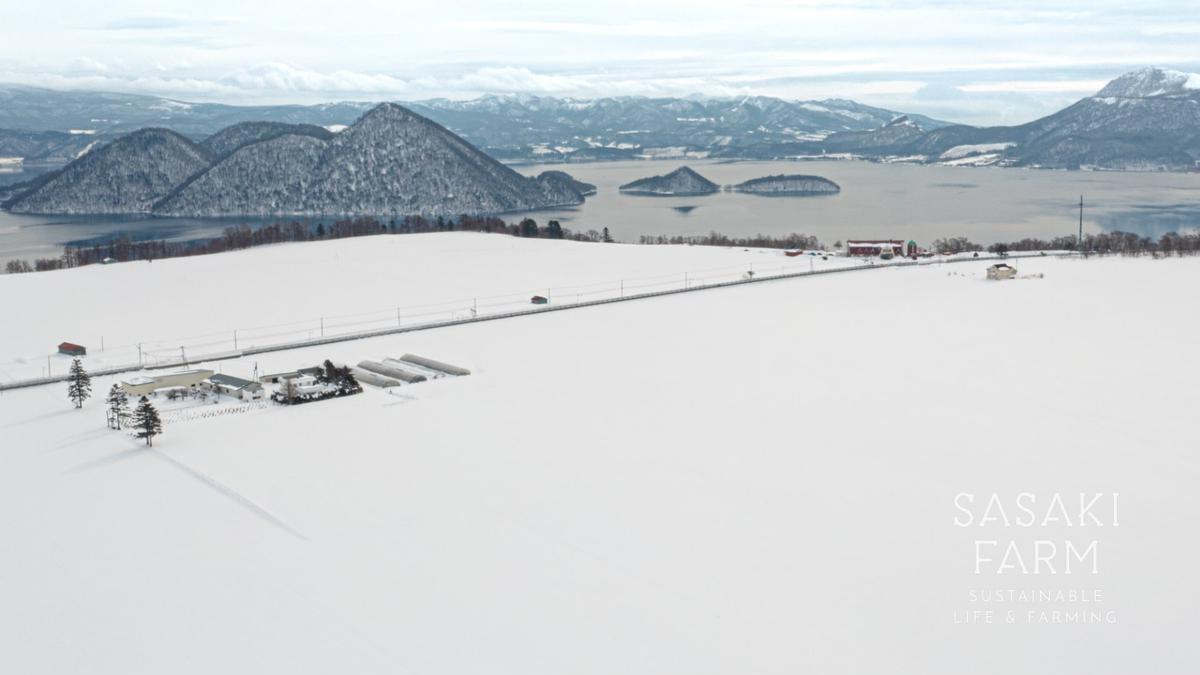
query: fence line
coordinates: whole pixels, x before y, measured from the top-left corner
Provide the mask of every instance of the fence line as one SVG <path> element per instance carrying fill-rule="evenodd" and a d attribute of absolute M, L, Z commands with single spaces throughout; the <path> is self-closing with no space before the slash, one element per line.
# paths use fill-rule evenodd
<path fill-rule="evenodd" d="M 756 274 L 738 266 L 738 278 L 714 281 L 728 275 L 696 276 L 686 273 L 639 278 L 632 281 L 673 279 L 672 288 L 626 293 L 662 284 L 631 285 L 622 280 L 619 295 L 585 300 L 582 293 L 567 293 L 568 297 L 575 296 L 577 300 L 494 313 L 479 313 L 476 299 L 469 308 L 460 304 L 452 309 L 418 315 L 407 315 L 408 319 L 447 315 L 446 319 L 404 324 L 401 313 L 378 321 L 349 324 L 325 324 L 323 317 L 317 327 L 311 326 L 312 320 L 274 326 L 310 326 L 304 329 L 309 333 L 372 323 L 395 322 L 396 325 L 366 330 L 337 333 L 244 348 L 189 355 L 179 353 L 183 346 L 161 346 L 165 341 L 142 343 L 137 347 L 149 344 L 157 348 L 141 350 L 142 356 L 152 358 L 153 362 L 132 363 L 95 369 L 88 372 L 95 377 L 149 369 L 184 367 L 196 363 L 234 359 L 247 356 L 369 338 L 595 306 L 749 284 L 867 270 L 1044 256 L 1040 253 L 1025 252 L 1006 256 L 987 254 L 974 258 L 955 258 L 924 262 L 902 259 L 881 264 L 865 264 L 769 274 Z M 66 381 L 69 375 L 65 374 L 0 383 L 0 391 Z M 609 286 L 587 295 L 614 292 L 618 287 Z M 258 338 L 294 335 L 296 331 L 256 337 Z M 191 346 L 231 344 L 227 340 Z M 481 306 L 487 308 L 504 307 L 512 302 Z M 1052 257 L 1072 257 L 1074 253 L 1055 253 Z M 433 304 L 437 306 L 466 302 L 461 300 Z M 241 333 L 242 328 L 225 333 Z M 158 355 L 167 353 L 173 356 L 164 358 Z M 221 335 L 213 332 L 202 337 Z"/>

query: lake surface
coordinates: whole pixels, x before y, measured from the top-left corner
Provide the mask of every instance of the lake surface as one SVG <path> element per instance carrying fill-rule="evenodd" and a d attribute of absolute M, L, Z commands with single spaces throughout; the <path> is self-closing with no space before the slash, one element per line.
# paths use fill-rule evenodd
<path fill-rule="evenodd" d="M 713 230 L 730 235 L 799 233 L 818 236 L 825 244 L 850 238 L 885 238 L 914 239 L 924 245 L 939 237 L 966 236 L 979 243 L 1076 234 L 1078 226 L 1078 204 L 1081 194 L 1085 198 L 1084 225 L 1088 232 L 1119 229 L 1156 237 L 1167 231 L 1200 228 L 1200 174 L 1055 171 L 1007 168 L 942 167 L 830 160 L 739 162 L 690 161 L 686 164 L 718 184 L 727 185 L 773 174 L 814 174 L 836 181 L 843 189 L 836 195 L 804 197 L 772 197 L 726 192 L 700 197 L 653 197 L 622 195 L 617 186 L 639 178 L 666 173 L 686 163 L 679 161 L 597 163 L 519 167 L 526 174 L 557 168 L 598 186 L 598 192 L 579 207 L 529 213 L 540 222 L 553 217 L 577 232 L 608 227 L 616 239 L 635 242 L 640 235 L 703 234 Z"/>
<path fill-rule="evenodd" d="M 733 236 L 758 234 L 785 235 L 793 232 L 817 236 L 826 244 L 853 238 L 912 238 L 924 245 L 939 237 L 965 236 L 979 243 L 1075 234 L 1080 194 L 1085 198 L 1084 228 L 1090 232 L 1118 229 L 1156 237 L 1167 231 L 1200 229 L 1200 174 L 1052 171 L 1017 169 L 893 165 L 856 161 L 669 161 L 665 160 L 517 166 L 518 171 L 531 175 L 547 169 L 566 170 L 577 178 L 597 185 L 599 191 L 580 206 L 504 216 L 513 222 L 527 214 L 542 223 L 553 218 L 574 231 L 608 228 L 618 241 L 637 241 L 641 235 L 694 235 L 716 231 Z M 260 219 L 186 219 L 115 216 L 90 217 L 26 216 L 0 212 L 0 263 L 13 258 L 55 257 L 66 244 L 101 241 L 125 234 L 134 239 L 189 240 L 217 236 L 229 225 L 263 223 Z M 802 173 L 823 176 L 841 184 L 841 194 L 809 197 L 771 197 L 725 192 L 701 197 L 656 197 L 621 195 L 617 186 L 642 177 L 665 173 L 686 164 L 722 186 L 773 174 Z"/>

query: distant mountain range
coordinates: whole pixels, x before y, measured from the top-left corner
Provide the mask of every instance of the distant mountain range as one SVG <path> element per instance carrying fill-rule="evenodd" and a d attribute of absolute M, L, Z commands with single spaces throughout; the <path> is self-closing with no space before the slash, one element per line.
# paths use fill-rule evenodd
<path fill-rule="evenodd" d="M 1015 127 L 971 127 L 864 105 L 847 100 L 789 101 L 767 97 L 702 99 L 621 97 L 590 100 L 531 96 L 487 96 L 469 101 L 433 100 L 404 104 L 407 108 L 442 125 L 500 161 L 562 162 L 646 158 L 692 158 L 769 159 L 838 155 L 893 162 L 1148 170 L 1193 170 L 1200 159 L 1200 76 L 1148 67 L 1122 76 L 1096 93 L 1055 114 Z M 124 133 L 148 126 L 169 128 L 197 143 L 241 121 L 306 126 L 309 135 L 351 124 L 375 104 L 350 102 L 305 106 L 236 106 L 182 102 L 147 96 L 59 91 L 0 85 L 0 157 L 24 157 L 26 165 L 61 164 Z M 206 142 L 219 154 L 218 141 Z"/>
<path fill-rule="evenodd" d="M 335 134 L 322 127 L 271 122 L 244 122 L 219 131 L 198 144 L 169 129 L 149 128 L 126 134 L 13 191 L 4 206 L 16 213 L 63 214 L 152 214 L 191 217 L 256 216 L 454 215 L 499 213 L 578 204 L 595 188 L 559 171 L 547 171 L 534 178 L 525 177 L 487 155 L 441 126 L 398 105 L 387 103 L 374 107 L 347 128 Z"/>
<path fill-rule="evenodd" d="M 836 132 L 873 129 L 898 116 L 897 112 L 843 100 L 793 102 L 767 97 L 700 99 L 624 97 L 589 100 L 516 95 L 483 97 L 468 101 L 437 99 L 401 105 L 442 125 L 499 159 L 545 162 L 744 154 L 754 157 L 757 149 L 819 139 Z M 121 134 L 147 127 L 169 128 L 197 142 L 220 130 L 245 121 L 314 125 L 335 129 L 351 124 L 376 103 L 346 102 L 319 105 L 249 106 L 183 102 L 148 96 L 84 92 L 65 92 L 29 87 L 0 85 L 0 156 L 24 156 L 27 164 L 63 163 L 96 142 L 106 142 Z M 940 128 L 948 123 L 913 115 L 926 129 Z"/>
<path fill-rule="evenodd" d="M 1200 75 L 1147 67 L 1122 76 L 1107 84 L 1101 91 L 1051 115 L 1019 126 L 978 128 L 959 124 L 928 130 L 912 119 L 898 119 L 873 131 L 836 133 L 808 147 L 814 153 L 846 153 L 888 161 L 907 161 L 961 165 L 995 165 L 1071 169 L 1084 168 L 1138 170 L 1194 170 L 1200 167 Z"/>

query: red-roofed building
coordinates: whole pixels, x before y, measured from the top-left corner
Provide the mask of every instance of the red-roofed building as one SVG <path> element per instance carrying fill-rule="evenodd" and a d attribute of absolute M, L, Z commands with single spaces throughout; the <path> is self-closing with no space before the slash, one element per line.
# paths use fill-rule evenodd
<path fill-rule="evenodd" d="M 879 256 L 886 250 L 890 250 L 892 254 L 898 256 L 903 254 L 904 244 L 903 240 L 848 240 L 846 244 L 847 256 Z"/>
<path fill-rule="evenodd" d="M 85 347 L 80 345 L 68 342 L 62 342 L 58 347 L 58 353 L 73 356 L 82 356 L 86 355 L 87 351 Z"/>

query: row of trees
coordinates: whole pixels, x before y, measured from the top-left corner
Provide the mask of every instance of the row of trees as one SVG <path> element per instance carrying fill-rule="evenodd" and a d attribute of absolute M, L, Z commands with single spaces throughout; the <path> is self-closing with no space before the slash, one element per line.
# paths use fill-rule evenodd
<path fill-rule="evenodd" d="M 125 235 L 105 243 L 82 247 L 68 247 L 59 258 L 37 259 L 32 264 L 25 260 L 10 260 L 5 265 L 5 273 L 21 273 L 78 267 L 107 261 L 120 262 L 203 255 L 278 243 L 324 240 L 383 234 L 405 234 L 447 231 L 469 231 L 508 234 L 514 236 L 601 242 L 613 242 L 608 228 L 577 234 L 565 228 L 556 220 L 551 220 L 543 227 L 529 217 L 511 225 L 500 218 L 463 215 L 457 218 L 410 216 L 385 222 L 369 217 L 338 220 L 327 226 L 322 222 L 313 225 L 296 221 L 252 227 L 248 225 L 229 227 L 218 237 L 182 242 L 169 242 L 161 240 L 135 241 Z"/>
<path fill-rule="evenodd" d="M 1021 251 L 1065 250 L 1081 252 L 1086 255 L 1129 255 L 1180 256 L 1200 254 L 1200 233 L 1166 233 L 1156 240 L 1137 234 L 1119 231 L 1085 235 L 1080 248 L 1077 236 L 1064 236 L 1046 240 L 1035 238 L 1027 238 L 1012 242 L 991 244 L 987 250 L 993 253 L 1003 253 Z"/>
<path fill-rule="evenodd" d="M 108 427 L 119 430 L 125 427 L 136 429 L 136 437 L 145 439 L 148 446 L 152 446 L 153 437 L 162 434 L 162 422 L 157 410 L 145 396 L 140 397 L 136 408 L 130 409 L 127 393 L 118 384 L 113 384 L 106 398 Z M 85 401 L 91 397 L 91 378 L 77 357 L 72 363 L 68 376 L 67 387 L 68 397 L 77 409 L 81 409 Z"/>
<path fill-rule="evenodd" d="M 677 236 L 640 236 L 639 244 L 654 245 L 682 244 L 693 245 L 790 249 L 820 250 L 821 246 L 817 237 L 795 233 L 780 237 L 776 237 L 759 234 L 748 237 L 734 238 L 714 231 L 706 235 Z"/>

